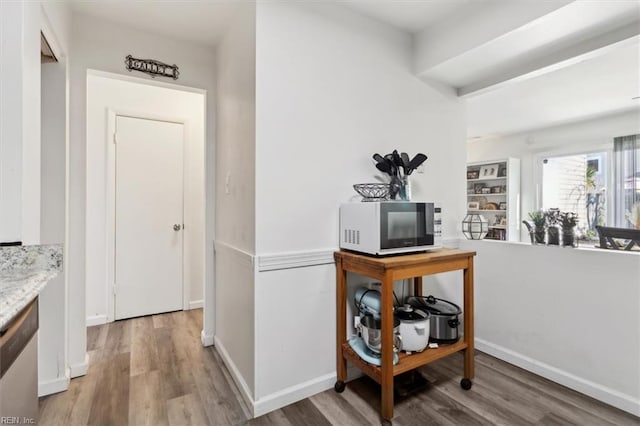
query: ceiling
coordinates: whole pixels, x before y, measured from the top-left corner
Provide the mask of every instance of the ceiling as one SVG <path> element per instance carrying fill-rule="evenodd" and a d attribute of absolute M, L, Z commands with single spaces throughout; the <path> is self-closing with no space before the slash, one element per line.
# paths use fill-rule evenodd
<path fill-rule="evenodd" d="M 392 25 L 401 30 L 411 33 L 417 33 L 432 25 L 452 16 L 466 8 L 479 5 L 487 0 L 381 0 L 346 0 L 340 3 L 370 18 Z"/>
<path fill-rule="evenodd" d="M 214 46 L 224 32 L 226 26 L 238 5 L 238 0 L 167 0 L 163 1 L 145 0 L 128 1 L 124 0 L 70 0 L 74 12 L 106 20 L 140 30 L 167 36 L 180 40 L 206 45 Z M 459 11 L 472 5 L 478 5 L 487 0 L 321 0 L 341 4 L 361 14 L 393 26 L 408 33 L 415 33 L 454 14 Z"/>
<path fill-rule="evenodd" d="M 115 0 L 88 1 L 84 0 L 71 0 L 71 7 L 74 12 L 91 16 L 147 32 L 164 35 L 175 39 L 202 45 L 214 46 L 219 40 L 236 10 L 238 2 L 233 0 L 198 1 L 190 0 L 176 0 L 164 1 L 142 0 L 131 1 Z"/>
<path fill-rule="evenodd" d="M 421 53 L 419 41 L 426 40 L 426 53 L 435 46 L 440 49 L 441 59 L 415 71 L 422 79 L 457 89 L 467 102 L 468 137 L 472 138 L 507 134 L 616 112 L 631 108 L 640 108 L 640 101 L 630 101 L 632 97 L 640 95 L 638 85 L 640 66 L 638 57 L 640 30 L 640 1 L 594 0 L 559 0 L 551 7 L 539 2 L 508 0 L 317 0 L 338 3 L 358 13 L 415 35 L 415 56 L 419 59 Z M 70 0 L 75 13 L 89 15 L 136 29 L 206 46 L 215 46 L 226 29 L 241 0 Z"/>
<path fill-rule="evenodd" d="M 488 79 L 518 66 L 525 61 L 531 61 L 602 35 L 638 20 L 640 11 L 640 3 L 635 1 L 612 2 L 608 1 L 581 1 L 571 3 L 511 31 L 463 53 L 428 70 L 425 75 L 451 87 L 460 88 Z"/>
<path fill-rule="evenodd" d="M 631 41 L 609 49 L 607 53 L 581 61 L 567 67 L 522 81 L 504 86 L 480 95 L 467 99 L 467 134 L 470 139 L 503 135 L 613 114 L 627 110 L 636 109 L 640 110 L 640 100 L 632 100 L 633 97 L 640 96 L 640 44 L 637 38 Z"/>

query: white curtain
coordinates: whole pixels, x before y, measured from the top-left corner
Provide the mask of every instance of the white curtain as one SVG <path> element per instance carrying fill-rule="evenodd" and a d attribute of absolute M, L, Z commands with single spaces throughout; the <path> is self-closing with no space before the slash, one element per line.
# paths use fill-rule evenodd
<path fill-rule="evenodd" d="M 632 213 L 633 209 L 640 205 L 640 135 L 629 135 L 631 136 L 618 137 L 614 138 L 614 203 L 615 227 L 629 228 L 633 226 L 629 218 Z"/>

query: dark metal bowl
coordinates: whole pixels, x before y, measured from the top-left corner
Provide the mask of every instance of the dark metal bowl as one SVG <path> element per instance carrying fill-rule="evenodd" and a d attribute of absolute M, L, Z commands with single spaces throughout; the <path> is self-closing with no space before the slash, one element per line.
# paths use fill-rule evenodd
<path fill-rule="evenodd" d="M 353 185 L 355 191 L 363 197 L 364 197 L 364 201 L 385 200 L 389 198 L 390 185 L 385 183 L 363 183 Z"/>

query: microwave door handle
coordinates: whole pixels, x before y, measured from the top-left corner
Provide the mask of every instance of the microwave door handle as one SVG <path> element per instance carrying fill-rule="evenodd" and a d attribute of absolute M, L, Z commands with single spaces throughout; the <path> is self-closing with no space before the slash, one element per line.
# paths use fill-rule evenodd
<path fill-rule="evenodd" d="M 433 205 L 429 203 L 424 203 L 424 209 L 425 231 L 425 237 L 429 235 L 435 235 L 435 210 Z"/>

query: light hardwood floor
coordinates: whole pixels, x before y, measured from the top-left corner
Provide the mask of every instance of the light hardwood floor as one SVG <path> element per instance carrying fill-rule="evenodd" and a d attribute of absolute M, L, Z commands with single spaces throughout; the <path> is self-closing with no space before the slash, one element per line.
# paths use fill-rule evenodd
<path fill-rule="evenodd" d="M 304 425 L 380 425 L 378 412 L 380 401 L 377 385 L 366 377 L 349 383 L 344 393 L 338 395 L 332 389 L 250 421 L 238 391 L 215 349 L 202 347 L 200 341 L 202 318 L 201 309 L 132 319 L 89 328 L 87 338 L 91 363 L 87 376 L 72 380 L 68 391 L 43 398 L 40 402 L 40 425 L 151 425 Z M 420 370 L 430 383 L 426 390 L 396 402 L 394 425 L 640 425 L 640 419 L 482 353 L 476 355 L 476 378 L 471 391 L 463 391 L 459 385 L 463 357 L 457 355 L 439 361 Z"/>

